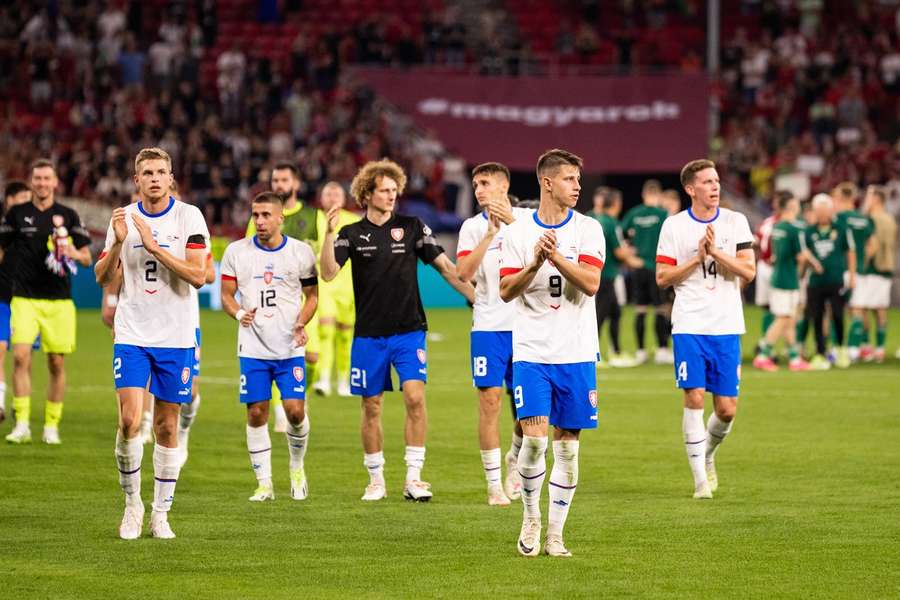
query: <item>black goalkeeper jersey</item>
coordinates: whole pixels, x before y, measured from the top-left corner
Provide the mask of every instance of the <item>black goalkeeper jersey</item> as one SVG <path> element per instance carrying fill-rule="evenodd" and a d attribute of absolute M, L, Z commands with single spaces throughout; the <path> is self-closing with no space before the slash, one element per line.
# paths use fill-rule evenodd
<path fill-rule="evenodd" d="M 36 299 L 71 299 L 71 286 L 69 272 L 61 268 L 55 273 L 49 265 L 53 264 L 53 233 L 56 228 L 65 227 L 72 244 L 78 249 L 90 244 L 90 237 L 76 211 L 57 202 L 44 211 L 39 210 L 32 201 L 12 207 L 7 213 L 0 228 L 0 244 L 5 250 L 5 261 L 10 261 L 10 267 L 15 267 L 12 273 L 13 285 L 13 295 Z"/>
<path fill-rule="evenodd" d="M 348 259 L 352 260 L 352 275 L 356 314 L 355 337 L 380 337 L 427 329 L 426 318 L 419 293 L 417 274 L 417 258 L 428 265 L 444 252 L 434 238 L 430 229 L 418 218 L 394 214 L 384 225 L 377 226 L 366 218 L 340 229 L 334 244 L 336 262 L 343 267 Z"/>

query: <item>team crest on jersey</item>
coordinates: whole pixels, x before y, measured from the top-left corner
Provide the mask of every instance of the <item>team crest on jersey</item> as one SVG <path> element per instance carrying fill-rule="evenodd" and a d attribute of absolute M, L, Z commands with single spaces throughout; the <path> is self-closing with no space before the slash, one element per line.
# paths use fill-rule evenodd
<path fill-rule="evenodd" d="M 390 232 L 393 239 L 398 242 L 402 240 L 404 236 L 404 230 L 401 228 L 392 228 Z"/>
<path fill-rule="evenodd" d="M 293 369 L 293 376 L 297 382 L 302 382 L 305 375 L 303 367 L 295 366 Z"/>
<path fill-rule="evenodd" d="M 52 217 L 52 222 L 54 226 L 55 227 L 59 227 L 63 226 L 64 222 L 64 218 L 63 216 L 58 214 L 54 214 Z"/>
<path fill-rule="evenodd" d="M 182 383 L 186 385 L 190 379 L 190 369 L 186 366 L 182 371 L 181 375 L 181 379 Z"/>
<path fill-rule="evenodd" d="M 591 390 L 589 393 L 589 400 L 592 407 L 597 408 L 598 404 L 597 394 L 596 390 Z"/>
<path fill-rule="evenodd" d="M 421 349 L 417 349 L 416 353 L 419 360 L 422 364 L 426 364 L 426 352 L 425 350 L 420 348 Z"/>
<path fill-rule="evenodd" d="M 263 276 L 264 282 L 269 285 L 273 279 L 274 275 L 274 266 L 271 262 L 265 266 L 265 270 Z"/>

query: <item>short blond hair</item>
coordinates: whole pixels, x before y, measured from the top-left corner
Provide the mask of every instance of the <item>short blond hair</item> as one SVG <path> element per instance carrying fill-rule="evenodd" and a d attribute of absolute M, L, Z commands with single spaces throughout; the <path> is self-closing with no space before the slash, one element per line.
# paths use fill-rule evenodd
<path fill-rule="evenodd" d="M 139 173 L 140 164 L 145 161 L 150 160 L 165 160 L 167 164 L 170 174 L 172 171 L 172 161 L 170 155 L 163 149 L 156 147 L 149 148 L 144 148 L 140 150 L 135 158 L 134 165 L 135 174 Z"/>
<path fill-rule="evenodd" d="M 365 208 L 368 200 L 374 191 L 379 179 L 383 177 L 389 177 L 397 183 L 398 189 L 398 196 L 403 193 L 407 180 L 405 173 L 400 165 L 386 158 L 379 161 L 371 161 L 365 164 L 351 181 L 350 193 L 359 207 Z"/>

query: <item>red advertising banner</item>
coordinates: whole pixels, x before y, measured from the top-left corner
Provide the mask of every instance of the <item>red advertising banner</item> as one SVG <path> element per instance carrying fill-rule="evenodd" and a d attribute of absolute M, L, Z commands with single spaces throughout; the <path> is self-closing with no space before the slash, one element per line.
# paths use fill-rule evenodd
<path fill-rule="evenodd" d="M 412 116 L 420 127 L 433 128 L 451 151 L 460 155 L 470 164 L 492 161 L 502 162 L 517 170 L 533 169 L 538 156 L 547 149 L 559 147 L 573 152 L 585 158 L 585 171 L 591 173 L 677 172 L 689 160 L 707 156 L 708 83 L 704 74 L 680 74 L 649 76 L 544 78 L 540 77 L 492 77 L 475 75 L 360 68 L 355 72 L 383 98 Z"/>

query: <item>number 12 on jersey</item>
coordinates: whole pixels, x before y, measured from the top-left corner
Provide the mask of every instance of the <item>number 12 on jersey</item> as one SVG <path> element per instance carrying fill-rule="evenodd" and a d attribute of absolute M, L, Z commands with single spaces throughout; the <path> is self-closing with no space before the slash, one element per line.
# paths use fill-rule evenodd
<path fill-rule="evenodd" d="M 276 289 L 264 289 L 260 291 L 260 298 L 259 307 L 264 308 L 274 308 L 276 305 L 275 301 L 276 293 Z"/>

